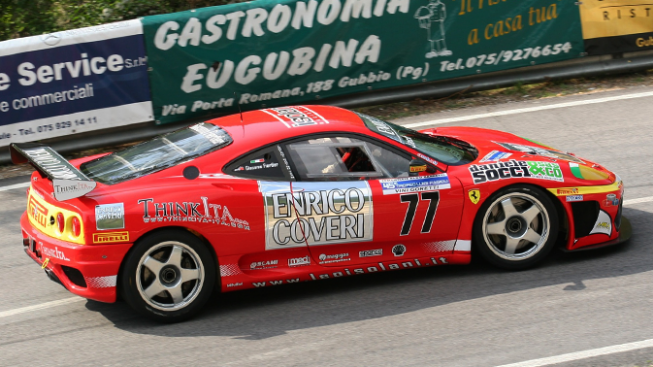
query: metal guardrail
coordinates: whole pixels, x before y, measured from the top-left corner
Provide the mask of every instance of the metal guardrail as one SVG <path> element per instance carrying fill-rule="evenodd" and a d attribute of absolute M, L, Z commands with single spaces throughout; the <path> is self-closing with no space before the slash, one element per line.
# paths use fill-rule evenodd
<path fill-rule="evenodd" d="M 588 57 L 567 61 L 460 78 L 430 83 L 424 85 L 372 91 L 356 95 L 326 99 L 315 102 L 319 104 L 326 104 L 350 108 L 413 100 L 417 98 L 442 98 L 462 91 L 469 92 L 511 86 L 517 83 L 529 84 L 549 80 L 633 72 L 645 70 L 653 68 L 653 51 L 620 55 Z M 128 143 L 146 139 L 184 127 L 193 122 L 189 120 L 183 123 L 160 125 L 151 122 L 102 130 L 52 139 L 43 140 L 42 143 L 49 145 L 62 154 L 106 146 Z M 10 162 L 9 150 L 7 146 L 0 153 L 0 164 Z"/>

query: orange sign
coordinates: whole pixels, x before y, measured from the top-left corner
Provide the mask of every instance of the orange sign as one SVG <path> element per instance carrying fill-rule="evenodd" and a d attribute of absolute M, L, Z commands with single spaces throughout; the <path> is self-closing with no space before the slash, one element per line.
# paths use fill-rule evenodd
<path fill-rule="evenodd" d="M 563 188 L 561 189 L 557 189 L 558 196 L 559 195 L 571 195 L 578 194 L 579 191 L 578 188 Z"/>
<path fill-rule="evenodd" d="M 425 165 L 421 165 L 423 166 L 412 166 L 410 167 L 410 171 L 411 173 L 420 172 L 424 172 L 427 170 L 427 166 Z"/>

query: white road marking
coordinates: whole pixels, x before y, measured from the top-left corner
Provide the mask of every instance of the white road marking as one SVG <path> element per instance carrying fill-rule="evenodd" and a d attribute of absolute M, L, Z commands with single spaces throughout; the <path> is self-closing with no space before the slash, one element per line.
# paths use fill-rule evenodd
<path fill-rule="evenodd" d="M 466 121 L 485 118 L 511 115 L 555 109 L 600 103 L 646 97 L 653 97 L 653 91 L 647 92 L 631 94 L 609 97 L 562 103 L 525 108 L 487 113 L 434 120 L 409 124 L 403 125 L 405 127 L 410 128 L 414 128 L 456 122 Z"/>
<path fill-rule="evenodd" d="M 497 367 L 537 367 L 546 366 L 580 360 L 600 356 L 631 351 L 641 349 L 653 347 L 653 339 L 648 339 L 648 340 L 611 346 L 600 348 L 565 354 L 544 358 L 527 361 L 499 366 Z"/>
<path fill-rule="evenodd" d="M 648 196 L 650 197 L 646 197 L 634 199 L 624 200 L 623 204 L 624 206 L 636 204 L 641 203 L 652 202 L 653 200 L 653 196 Z"/>
<path fill-rule="evenodd" d="M 30 182 L 25 182 L 27 183 L 22 183 L 11 185 L 0 187 L 0 192 L 14 189 L 25 188 L 29 186 L 30 184 Z"/>
<path fill-rule="evenodd" d="M 79 302 L 87 300 L 85 298 L 77 297 L 68 298 L 54 301 L 52 301 L 39 304 L 16 309 L 5 311 L 0 312 L 0 319 L 2 318 L 14 316 L 21 314 L 42 310 L 59 306 Z"/>

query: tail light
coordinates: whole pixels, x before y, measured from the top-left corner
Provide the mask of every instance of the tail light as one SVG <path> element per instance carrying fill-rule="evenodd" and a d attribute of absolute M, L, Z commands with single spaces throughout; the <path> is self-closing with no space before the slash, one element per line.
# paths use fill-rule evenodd
<path fill-rule="evenodd" d="M 75 237 L 79 237 L 81 232 L 81 225 L 79 220 L 77 217 L 73 217 L 71 221 L 72 227 L 73 236 Z"/>
<path fill-rule="evenodd" d="M 65 225 L 63 213 L 58 213 L 57 216 L 57 223 L 58 229 L 60 233 L 63 233 Z"/>

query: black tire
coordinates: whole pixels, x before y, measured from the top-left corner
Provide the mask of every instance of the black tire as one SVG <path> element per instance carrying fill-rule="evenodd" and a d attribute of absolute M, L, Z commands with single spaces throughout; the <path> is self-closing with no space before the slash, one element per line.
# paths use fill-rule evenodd
<path fill-rule="evenodd" d="M 534 266 L 547 256 L 557 241 L 559 224 L 557 212 L 553 203 L 546 193 L 536 187 L 528 185 L 516 185 L 500 190 L 484 202 L 476 216 L 473 231 L 473 237 L 474 249 L 489 263 L 500 268 L 511 270 L 523 270 Z"/>
<path fill-rule="evenodd" d="M 176 322 L 185 320 L 197 314 L 210 298 L 214 289 L 217 276 L 216 265 L 211 252 L 202 241 L 190 233 L 182 230 L 171 229 L 153 233 L 138 240 L 124 263 L 120 279 L 121 292 L 125 300 L 132 308 L 150 318 L 163 322 Z"/>

